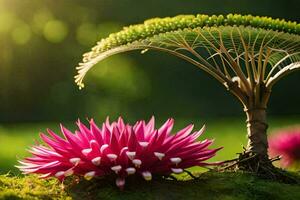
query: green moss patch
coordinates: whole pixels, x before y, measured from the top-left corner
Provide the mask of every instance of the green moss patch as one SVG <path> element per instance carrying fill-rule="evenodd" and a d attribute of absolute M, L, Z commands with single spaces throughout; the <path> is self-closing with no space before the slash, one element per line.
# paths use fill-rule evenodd
<path fill-rule="evenodd" d="M 129 179 L 126 183 L 125 191 L 120 191 L 114 184 L 114 180 L 104 180 L 82 181 L 78 184 L 66 184 L 63 190 L 61 184 L 54 179 L 46 180 L 39 179 L 35 176 L 18 177 L 0 176 L 0 199 L 114 199 L 131 200 L 140 199 L 147 200 L 158 199 L 163 200 L 174 199 L 183 199 L 187 200 L 191 199 L 228 200 L 251 200 L 257 199 L 272 200 L 285 200 L 300 199 L 300 185 L 291 185 L 270 181 L 260 179 L 252 175 L 243 173 L 214 173 L 208 172 L 200 175 L 200 178 L 196 180 L 177 181 L 171 180 L 154 180 L 150 182 L 139 179 Z"/>
<path fill-rule="evenodd" d="M 13 177 L 6 175 L 0 175 L 0 199 L 73 199 L 67 196 L 65 191 L 62 190 L 58 181 L 54 179 L 44 180 L 32 175 L 23 177 Z"/>

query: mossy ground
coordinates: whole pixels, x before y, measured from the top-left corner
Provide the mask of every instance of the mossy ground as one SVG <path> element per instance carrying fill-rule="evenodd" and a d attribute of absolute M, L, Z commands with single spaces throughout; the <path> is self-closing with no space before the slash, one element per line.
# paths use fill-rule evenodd
<path fill-rule="evenodd" d="M 252 200 L 256 199 L 273 200 L 287 200 L 300 199 L 300 185 L 291 185 L 270 181 L 260 179 L 250 174 L 242 173 L 217 173 L 208 172 L 200 174 L 198 180 L 190 179 L 185 181 L 163 180 L 155 180 L 148 182 L 138 179 L 132 179 L 127 181 L 125 189 L 121 191 L 114 185 L 114 181 L 95 180 L 93 181 L 83 181 L 78 184 L 66 185 L 64 191 L 59 183 L 54 179 L 46 180 L 39 179 L 35 176 L 18 177 L 0 176 L 0 199 L 90 199 L 116 199 L 129 200 L 141 199 L 146 200 L 150 199 L 169 200 L 183 199 L 187 200 L 191 199 L 232 200 Z"/>

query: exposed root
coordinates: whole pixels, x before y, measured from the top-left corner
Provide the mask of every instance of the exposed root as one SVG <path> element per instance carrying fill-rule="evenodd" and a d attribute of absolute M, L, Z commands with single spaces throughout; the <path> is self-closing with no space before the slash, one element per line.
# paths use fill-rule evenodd
<path fill-rule="evenodd" d="M 300 179 L 298 179 L 290 175 L 290 173 L 282 169 L 275 167 L 272 163 L 275 161 L 280 160 L 280 157 L 277 157 L 270 159 L 267 157 L 262 157 L 254 153 L 245 151 L 245 152 L 239 154 L 239 158 L 228 161 L 225 161 L 218 169 L 218 171 L 240 171 L 238 170 L 249 172 L 254 174 L 262 178 L 267 179 L 273 180 L 285 183 L 292 184 L 300 184 Z"/>

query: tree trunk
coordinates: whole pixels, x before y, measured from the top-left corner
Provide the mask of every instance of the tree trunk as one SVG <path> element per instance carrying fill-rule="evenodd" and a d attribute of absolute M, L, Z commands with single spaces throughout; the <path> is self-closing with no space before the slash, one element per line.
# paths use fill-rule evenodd
<path fill-rule="evenodd" d="M 268 156 L 268 150 L 267 129 L 268 127 L 266 119 L 266 109 L 260 108 L 256 108 L 252 109 L 244 109 L 247 116 L 247 128 L 248 144 L 246 150 L 240 154 L 239 159 L 238 168 L 247 171 L 254 172 L 258 174 L 262 174 L 269 173 L 274 167 Z"/>
<path fill-rule="evenodd" d="M 252 109 L 246 109 L 245 112 L 247 116 L 247 131 L 248 141 L 247 150 L 245 150 L 251 154 L 256 154 L 259 158 L 264 160 L 268 159 L 268 149 L 267 130 L 268 126 L 266 118 L 266 109 L 262 108 L 256 108 Z"/>
<path fill-rule="evenodd" d="M 266 108 L 256 108 L 252 109 L 244 109 L 247 116 L 247 128 L 248 144 L 246 150 L 240 154 L 239 159 L 237 166 L 238 169 L 246 171 L 253 172 L 259 175 L 264 178 L 282 181 L 286 183 L 299 183 L 299 181 L 291 176 L 285 172 L 275 167 L 274 166 L 268 156 L 268 149 L 267 130 L 268 126 L 266 118 Z"/>

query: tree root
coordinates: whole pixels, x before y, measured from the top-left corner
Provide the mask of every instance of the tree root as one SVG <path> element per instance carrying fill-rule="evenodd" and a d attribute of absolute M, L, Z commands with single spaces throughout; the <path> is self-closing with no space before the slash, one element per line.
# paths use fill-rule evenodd
<path fill-rule="evenodd" d="M 270 159 L 267 157 L 262 157 L 258 155 L 251 152 L 244 151 L 243 153 L 239 153 L 239 157 L 238 158 L 223 162 L 223 164 L 217 168 L 217 171 L 223 172 L 226 171 L 243 171 L 247 172 L 252 173 L 264 179 L 274 180 L 277 181 L 290 184 L 300 184 L 300 179 L 297 178 L 293 176 L 288 172 L 282 169 L 275 167 L 272 163 L 275 161 L 280 160 L 280 157 L 277 157 Z"/>

